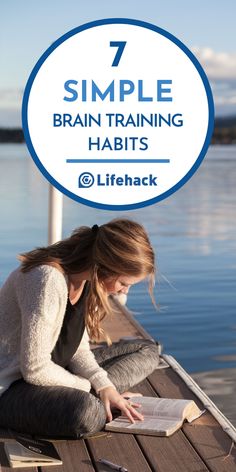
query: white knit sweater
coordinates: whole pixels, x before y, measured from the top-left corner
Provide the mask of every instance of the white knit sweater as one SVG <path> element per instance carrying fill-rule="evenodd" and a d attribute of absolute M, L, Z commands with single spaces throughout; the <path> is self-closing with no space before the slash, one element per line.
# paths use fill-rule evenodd
<path fill-rule="evenodd" d="M 57 269 L 47 265 L 41 265 L 25 273 L 20 272 L 20 267 L 11 273 L 0 291 L 0 396 L 9 387 L 12 382 L 22 377 L 30 384 L 45 386 L 64 386 L 89 391 L 92 385 L 97 392 L 106 386 L 114 386 L 108 378 L 106 371 L 99 366 L 89 346 L 88 335 L 86 329 L 79 347 L 70 362 L 67 370 L 52 361 L 51 354 L 60 333 L 65 313 L 68 296 L 67 278 Z"/>

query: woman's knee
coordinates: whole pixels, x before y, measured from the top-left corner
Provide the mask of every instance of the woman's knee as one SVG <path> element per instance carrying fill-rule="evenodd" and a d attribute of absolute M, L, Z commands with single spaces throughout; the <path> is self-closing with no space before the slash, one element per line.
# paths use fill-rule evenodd
<path fill-rule="evenodd" d="M 148 360 L 153 365 L 154 369 L 158 367 L 160 360 L 160 346 L 157 344 L 151 341 L 146 341 L 141 348 L 141 353 L 143 354 L 144 358 Z"/>
<path fill-rule="evenodd" d="M 142 342 L 137 341 L 135 351 L 119 358 L 111 365 L 107 369 L 110 380 L 113 382 L 119 392 L 122 393 L 141 382 L 157 368 L 159 364 L 159 348 L 154 342 L 142 340 Z"/>
<path fill-rule="evenodd" d="M 86 394 L 82 396 L 82 401 L 75 401 L 73 411 L 71 422 L 72 427 L 76 432 L 77 435 L 81 435 L 95 433 L 101 430 L 104 426 L 106 422 L 106 414 L 105 410 L 104 405 L 100 399 L 89 393 L 83 392 Z"/>
<path fill-rule="evenodd" d="M 49 417 L 53 426 L 53 428 L 50 434 L 55 434 L 55 430 L 59 436 L 78 437 L 85 434 L 98 432 L 104 427 L 106 420 L 106 415 L 103 403 L 93 394 L 80 390 L 63 387 L 53 387 L 54 390 L 58 388 L 58 392 L 55 392 L 56 398 L 52 405 L 52 401 L 48 401 L 48 410 L 50 410 Z"/>
<path fill-rule="evenodd" d="M 22 380 L 15 383 L 4 393 L 0 399 L 0 425 L 21 432 L 52 437 L 78 437 L 83 434 L 97 432 L 104 426 L 106 419 L 105 409 L 102 402 L 92 394 L 79 390 L 63 387 L 56 387 L 36 386 L 28 384 Z"/>

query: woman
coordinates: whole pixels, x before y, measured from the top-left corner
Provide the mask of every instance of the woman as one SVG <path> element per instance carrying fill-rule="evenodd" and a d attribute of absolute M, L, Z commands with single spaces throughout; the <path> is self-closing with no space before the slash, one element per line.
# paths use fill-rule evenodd
<path fill-rule="evenodd" d="M 108 295 L 126 293 L 132 285 L 148 277 L 151 296 L 154 283 L 154 253 L 144 228 L 138 223 L 125 219 L 115 219 L 105 225 L 79 228 L 68 238 L 50 246 L 35 249 L 20 256 L 21 266 L 12 272 L 0 291 L 0 426 L 23 432 L 48 436 L 58 436 L 77 437 L 98 431 L 112 418 L 112 408 L 118 408 L 133 422 L 142 419 L 137 403 L 132 403 L 132 395 L 127 390 L 141 381 L 157 367 L 159 362 L 157 346 L 152 341 L 140 340 L 117 343 L 91 352 L 88 339 L 98 339 L 103 332 L 100 323 L 106 314 L 112 313 Z"/>

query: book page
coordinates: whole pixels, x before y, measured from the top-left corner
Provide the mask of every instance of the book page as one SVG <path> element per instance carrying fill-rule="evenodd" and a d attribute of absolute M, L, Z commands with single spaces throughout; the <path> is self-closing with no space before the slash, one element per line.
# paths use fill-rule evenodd
<path fill-rule="evenodd" d="M 154 418 L 149 416 L 142 421 L 138 421 L 134 424 L 129 421 L 127 417 L 120 417 L 107 424 L 105 428 L 106 430 L 123 432 L 127 433 L 166 436 L 168 436 L 178 429 L 182 425 L 182 421 L 183 420 Z"/>
<path fill-rule="evenodd" d="M 187 411 L 184 412 L 184 418 L 190 423 L 201 416 L 202 414 L 206 412 L 206 409 L 201 410 L 197 407 L 195 403 L 194 404 L 192 407 L 190 404 L 189 409 L 187 406 Z"/>
<path fill-rule="evenodd" d="M 136 420 L 135 424 L 131 423 L 128 419 L 129 418 L 125 418 L 121 417 L 123 418 L 117 418 L 111 422 L 113 425 L 118 428 L 120 427 L 124 427 L 129 430 L 137 429 L 139 430 L 143 430 L 164 431 L 162 432 L 168 431 L 170 427 L 174 427 L 179 425 L 180 421 L 171 419 L 170 420 L 166 419 L 160 419 L 148 417 L 142 421 L 138 421 Z"/>
<path fill-rule="evenodd" d="M 184 418 L 183 413 L 186 407 L 191 404 L 195 404 L 190 400 L 176 399 L 172 399 L 152 397 L 133 397 L 132 401 L 136 402 L 142 405 L 141 407 L 137 409 L 140 412 L 145 416 L 151 416 L 157 418 L 171 418 L 182 419 Z"/>

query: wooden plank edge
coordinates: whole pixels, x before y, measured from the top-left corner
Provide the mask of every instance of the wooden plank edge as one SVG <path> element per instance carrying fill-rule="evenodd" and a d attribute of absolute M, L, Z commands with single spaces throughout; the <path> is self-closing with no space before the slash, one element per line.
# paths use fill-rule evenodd
<path fill-rule="evenodd" d="M 137 322 L 132 314 L 125 305 L 121 305 L 119 301 L 112 296 L 111 297 L 112 301 L 116 308 L 124 315 L 140 334 L 143 338 L 148 339 L 155 341 L 147 331 Z"/>
<path fill-rule="evenodd" d="M 134 317 L 131 311 L 125 306 L 120 304 L 118 300 L 111 296 L 112 300 L 113 303 L 120 312 L 127 318 L 130 323 L 140 334 L 144 339 L 148 339 L 156 343 L 159 349 L 159 355 L 161 355 L 163 346 L 157 342 L 156 341 L 138 322 Z"/>
<path fill-rule="evenodd" d="M 199 399 L 203 404 L 204 408 L 211 413 L 211 415 L 215 418 L 222 428 L 225 433 L 229 435 L 233 442 L 236 442 L 236 429 L 228 419 L 224 415 L 207 395 L 192 378 L 175 359 L 175 358 L 170 355 L 163 355 L 164 359 L 177 374 L 179 376 L 180 376 L 187 386 Z"/>

